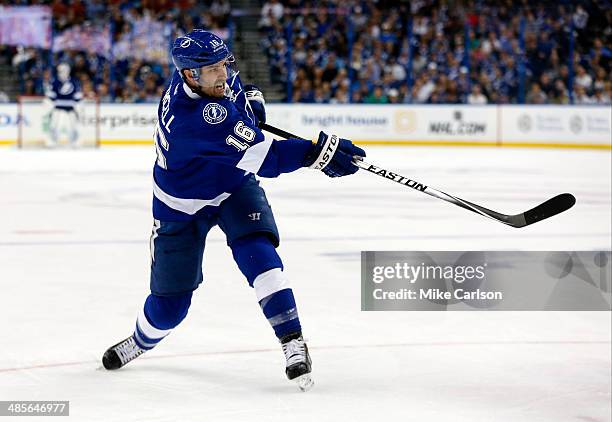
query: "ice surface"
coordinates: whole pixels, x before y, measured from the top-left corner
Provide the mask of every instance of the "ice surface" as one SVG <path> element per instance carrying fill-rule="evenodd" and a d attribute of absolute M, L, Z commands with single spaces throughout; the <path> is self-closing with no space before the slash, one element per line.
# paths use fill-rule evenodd
<path fill-rule="evenodd" d="M 0 322 L 0 400 L 70 400 L 72 421 L 375 421 L 380 420 L 459 421 L 609 421 L 611 392 L 610 313 L 599 312 L 360 312 L 360 250 L 574 250 L 611 249 L 611 157 L 609 151 L 466 148 L 368 148 L 368 160 L 465 199 L 507 214 L 522 212 L 561 192 L 573 192 L 578 202 L 572 210 L 524 229 L 511 228 L 364 172 L 349 178 L 332 180 L 309 169 L 263 182 L 282 234 L 280 252 L 293 285 L 313 361 L 315 387 L 306 394 L 284 378 L 282 352 L 255 299 L 232 260 L 220 229 L 210 233 L 205 254 L 205 282 L 195 294 L 188 318 L 160 346 L 116 373 L 100 370 L 99 359 L 106 348 L 130 334 L 148 289 L 152 149 L 144 147 L 69 151 L 34 151 L 0 150 Z"/>

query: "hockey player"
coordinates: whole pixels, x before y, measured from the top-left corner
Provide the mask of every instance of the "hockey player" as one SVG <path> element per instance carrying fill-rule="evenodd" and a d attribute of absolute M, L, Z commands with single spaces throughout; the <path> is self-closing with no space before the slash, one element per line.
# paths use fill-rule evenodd
<path fill-rule="evenodd" d="M 48 87 L 46 91 L 46 97 L 52 104 L 52 108 L 50 122 L 50 137 L 47 141 L 47 147 L 54 147 L 58 145 L 60 133 L 62 129 L 66 130 L 68 137 L 71 146 L 76 146 L 78 139 L 78 122 L 77 107 L 79 102 L 83 97 L 79 84 L 75 79 L 70 77 L 71 68 L 67 63 L 62 63 L 57 66 L 57 76 Z"/>
<path fill-rule="evenodd" d="M 258 123 L 265 121 L 265 101 L 260 91 L 253 85 L 242 86 L 234 62 L 233 56 L 220 38 L 204 30 L 195 30 L 175 40 L 172 50 L 173 61 L 177 69 L 158 106 L 158 121 L 154 135 L 157 157 L 154 167 L 153 206 L 154 224 L 150 242 L 151 252 L 150 294 L 137 318 L 135 330 L 131 336 L 108 349 L 102 358 L 105 369 L 117 369 L 154 347 L 174 329 L 186 316 L 193 292 L 203 280 L 202 264 L 206 235 L 217 224 L 223 231 L 238 267 L 254 291 L 261 308 L 279 340 L 286 358 L 286 375 L 304 391 L 312 387 L 311 360 L 302 333 L 295 300 L 289 281 L 283 273 L 283 264 L 275 249 L 279 244 L 279 235 L 268 200 L 255 175 L 271 178 L 306 167 L 321 170 L 330 177 L 350 175 L 359 170 L 352 162 L 353 156 L 365 156 L 365 152 L 347 140 L 321 132 L 316 143 L 295 139 L 277 141 L 258 128 Z"/>

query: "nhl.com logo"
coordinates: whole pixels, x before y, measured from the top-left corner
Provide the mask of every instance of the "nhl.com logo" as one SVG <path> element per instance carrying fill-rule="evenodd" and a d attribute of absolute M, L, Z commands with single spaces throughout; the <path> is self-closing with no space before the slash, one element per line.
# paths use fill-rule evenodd
<path fill-rule="evenodd" d="M 203 117 L 206 122 L 210 124 L 218 124 L 224 121 L 227 116 L 227 112 L 226 108 L 221 105 L 217 103 L 208 103 L 203 110 Z"/>

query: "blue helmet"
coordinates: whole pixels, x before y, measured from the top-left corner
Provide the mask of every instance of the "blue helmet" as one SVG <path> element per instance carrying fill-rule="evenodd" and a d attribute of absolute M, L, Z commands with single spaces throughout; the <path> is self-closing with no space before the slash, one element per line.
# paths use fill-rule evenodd
<path fill-rule="evenodd" d="M 233 63 L 234 59 L 232 54 L 223 40 L 219 37 L 207 31 L 200 29 L 196 29 L 183 36 L 177 38 L 174 42 L 172 49 L 172 61 L 183 78 L 182 69 L 191 69 L 196 71 L 192 73 L 196 81 L 199 76 L 198 68 L 214 64 L 225 59 L 229 59 L 230 63 Z"/>

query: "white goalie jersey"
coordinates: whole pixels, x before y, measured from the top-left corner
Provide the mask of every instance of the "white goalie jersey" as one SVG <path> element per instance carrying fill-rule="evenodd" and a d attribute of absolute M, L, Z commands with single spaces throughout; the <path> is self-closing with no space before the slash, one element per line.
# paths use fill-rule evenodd
<path fill-rule="evenodd" d="M 47 146 L 51 147 L 56 146 L 59 142 L 61 135 L 65 134 L 70 145 L 76 145 L 79 139 L 78 121 L 79 111 L 82 111 L 79 105 L 83 97 L 78 82 L 73 78 L 69 78 L 62 80 L 58 78 L 51 83 L 46 92 L 46 96 L 50 101 L 52 108 L 49 125 L 49 136 L 46 141 Z"/>

